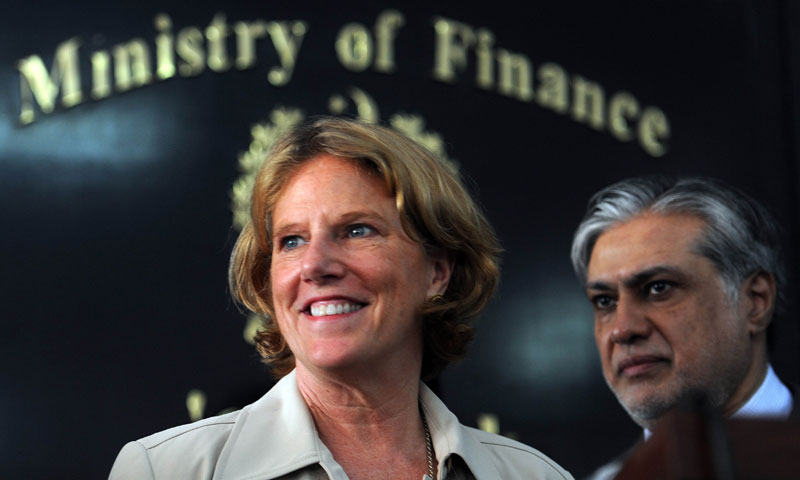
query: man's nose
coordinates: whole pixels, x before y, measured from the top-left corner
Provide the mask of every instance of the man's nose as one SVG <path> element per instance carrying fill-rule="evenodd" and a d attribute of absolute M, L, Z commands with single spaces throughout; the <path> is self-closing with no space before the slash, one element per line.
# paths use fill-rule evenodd
<path fill-rule="evenodd" d="M 621 297 L 618 301 L 613 322 L 611 326 L 611 339 L 614 343 L 623 344 L 632 343 L 640 339 L 647 338 L 652 332 L 652 324 L 649 318 L 645 307 L 637 302 L 628 298 Z"/>
<path fill-rule="evenodd" d="M 342 277 L 345 272 L 345 267 L 341 257 L 342 257 L 341 247 L 336 242 L 318 235 L 306 245 L 302 260 L 301 276 L 302 280 L 315 283 L 323 283 Z"/>

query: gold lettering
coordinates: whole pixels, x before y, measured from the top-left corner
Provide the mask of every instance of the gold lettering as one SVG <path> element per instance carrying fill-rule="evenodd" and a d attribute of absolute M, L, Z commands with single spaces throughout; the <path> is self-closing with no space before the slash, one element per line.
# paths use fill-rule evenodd
<path fill-rule="evenodd" d="M 155 16 L 154 24 L 156 29 L 159 33 L 156 37 L 155 41 L 156 47 L 156 74 L 158 79 L 162 80 L 170 78 L 174 76 L 176 71 L 175 65 L 173 45 L 172 24 L 170 17 L 163 12 Z"/>
<path fill-rule="evenodd" d="M 435 42 L 433 76 L 438 81 L 453 83 L 470 67 L 470 50 L 474 49 L 476 86 L 487 91 L 496 88 L 499 94 L 527 102 L 534 98 L 540 106 L 564 114 L 570 111 L 572 119 L 598 130 L 606 129 L 617 140 L 627 142 L 636 137 L 640 145 L 649 155 L 657 157 L 666 154 L 671 128 L 665 113 L 656 107 L 641 108 L 636 98 L 627 91 L 615 92 L 606 104 L 604 88 L 599 84 L 579 76 L 571 76 L 559 64 L 543 63 L 536 72 L 537 84 L 534 89 L 533 65 L 526 55 L 495 47 L 495 34 L 486 28 L 474 29 L 469 25 L 441 17 L 434 17 Z M 308 26 L 304 21 L 268 22 L 259 20 L 228 25 L 224 13 L 216 13 L 204 30 L 194 27 L 183 28 L 174 36 L 172 19 L 166 13 L 158 13 L 153 20 L 155 31 L 155 65 L 151 64 L 150 44 L 139 38 L 91 53 L 91 98 L 98 100 L 111 96 L 115 90 L 121 92 L 152 83 L 154 66 L 157 80 L 166 80 L 178 74 L 185 77 L 199 75 L 206 67 L 216 72 L 228 71 L 234 63 L 237 69 L 249 69 L 257 63 L 257 41 L 269 35 L 279 61 L 269 71 L 267 81 L 280 87 L 291 80 Z M 37 109 L 44 114 L 53 112 L 61 95 L 61 105 L 68 108 L 83 102 L 81 67 L 79 56 L 80 42 L 77 37 L 58 44 L 49 70 L 40 56 L 32 55 L 18 61 L 21 100 L 19 120 L 22 125 L 35 122 Z M 390 73 L 396 70 L 395 45 L 399 30 L 405 23 L 404 14 L 389 8 L 379 13 L 372 31 L 360 23 L 349 23 L 338 32 L 335 47 L 339 62 L 350 71 L 363 71 L 374 65 L 376 71 Z M 365 92 L 352 88 L 349 94 L 360 118 L 374 122 L 379 118 L 377 106 Z M 329 98 L 329 107 L 333 113 L 346 111 L 349 101 L 339 94 Z M 232 32 L 235 36 L 236 56 L 229 56 L 228 45 Z"/>
<path fill-rule="evenodd" d="M 635 119 L 639 113 L 639 105 L 635 98 L 630 94 L 626 92 L 618 92 L 613 96 L 609 102 L 609 129 L 613 136 L 622 141 L 628 141 L 632 139 L 633 135 L 626 119 Z"/>
<path fill-rule="evenodd" d="M 368 68 L 372 60 L 372 55 L 373 45 L 372 38 L 367 28 L 360 24 L 356 23 L 349 23 L 342 28 L 337 37 L 336 44 L 336 50 L 338 58 L 342 65 L 349 70 L 359 72 Z"/>
<path fill-rule="evenodd" d="M 494 36 L 491 31 L 484 29 L 479 29 L 477 33 L 477 45 L 476 49 L 477 67 L 477 74 L 476 83 L 480 88 L 491 89 L 494 84 L 494 62 L 492 48 L 493 48 Z"/>
<path fill-rule="evenodd" d="M 133 39 L 127 43 L 118 45 L 113 48 L 115 79 L 116 89 L 121 92 L 150 83 L 152 77 L 150 63 L 149 50 L 143 39 Z"/>
<path fill-rule="evenodd" d="M 292 76 L 301 44 L 307 29 L 306 23 L 301 21 L 294 21 L 290 25 L 285 22 L 269 22 L 266 27 L 280 60 L 281 66 L 272 68 L 268 75 L 268 80 L 272 85 L 279 86 L 284 85 L 290 81 Z"/>
<path fill-rule="evenodd" d="M 256 40 L 265 37 L 266 33 L 265 22 L 259 21 L 250 23 L 242 22 L 237 22 L 234 27 L 237 41 L 237 56 L 235 62 L 237 68 L 243 70 L 251 67 L 255 65 L 256 55 Z"/>
<path fill-rule="evenodd" d="M 178 67 L 179 71 L 182 76 L 190 76 L 199 75 L 205 69 L 205 52 L 203 48 L 204 38 L 202 33 L 198 28 L 192 27 L 188 27 L 181 30 L 178 34 L 176 42 L 176 52 L 184 62 Z"/>
<path fill-rule="evenodd" d="M 572 109 L 572 116 L 574 120 L 587 124 L 593 128 L 599 130 L 603 129 L 605 116 L 604 107 L 604 93 L 602 87 L 598 84 L 587 80 L 579 76 L 574 76 L 572 83 L 573 90 Z"/>
<path fill-rule="evenodd" d="M 377 44 L 375 63 L 375 69 L 380 72 L 389 73 L 395 71 L 394 50 L 394 42 L 396 30 L 404 25 L 404 16 L 399 12 L 395 10 L 387 10 L 380 13 L 376 21 L 375 29 Z"/>
<path fill-rule="evenodd" d="M 97 99 L 108 97 L 111 93 L 111 62 L 110 57 L 107 51 L 102 50 L 93 53 L 91 58 L 92 70 L 92 87 L 91 94 L 92 98 Z"/>
<path fill-rule="evenodd" d="M 206 29 L 206 37 L 208 41 L 208 53 L 207 60 L 208 66 L 212 71 L 219 72 L 224 72 L 230 68 L 230 62 L 228 58 L 226 46 L 226 40 L 229 33 L 229 29 L 225 22 L 225 16 L 221 13 L 217 13 L 214 17 L 209 25 Z"/>
<path fill-rule="evenodd" d="M 531 64 L 528 58 L 521 54 L 516 54 L 499 48 L 497 52 L 497 57 L 499 65 L 499 76 L 498 89 L 501 94 L 509 96 L 514 96 L 520 100 L 525 101 L 529 101 L 533 96 L 533 92 L 531 70 Z"/>
<path fill-rule="evenodd" d="M 649 107 L 644 109 L 638 127 L 638 136 L 640 144 L 646 152 L 655 157 L 663 156 L 667 150 L 662 140 L 670 138 L 670 125 L 663 111 L 655 107 Z"/>
<path fill-rule="evenodd" d="M 471 27 L 467 25 L 440 17 L 435 17 L 434 24 L 436 39 L 434 58 L 434 68 L 433 75 L 436 80 L 451 83 L 456 80 L 456 70 L 463 70 L 467 65 L 467 49 L 476 43 L 476 37 Z"/>
<path fill-rule="evenodd" d="M 81 103 L 83 99 L 79 66 L 78 48 L 80 43 L 76 37 L 59 44 L 56 48 L 55 57 L 49 74 L 40 56 L 32 55 L 19 61 L 17 67 L 20 72 L 21 106 L 19 119 L 22 126 L 32 123 L 35 119 L 34 100 L 38 105 L 40 110 L 44 113 L 50 113 L 54 109 L 59 91 L 62 92 L 61 102 L 64 107 L 70 107 Z"/>
<path fill-rule="evenodd" d="M 564 69 L 556 63 L 545 63 L 540 66 L 537 72 L 539 82 L 536 100 L 543 107 L 551 109 L 559 113 L 565 113 L 569 105 L 568 100 L 567 75 Z"/>

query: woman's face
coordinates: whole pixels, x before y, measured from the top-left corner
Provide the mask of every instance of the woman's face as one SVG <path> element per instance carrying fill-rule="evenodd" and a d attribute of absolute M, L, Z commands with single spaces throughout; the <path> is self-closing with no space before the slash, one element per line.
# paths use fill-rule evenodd
<path fill-rule="evenodd" d="M 383 365 L 396 365 L 402 368 L 419 367 L 422 354 L 422 331 L 417 312 L 421 304 L 430 297 L 445 290 L 451 270 L 447 259 L 432 259 L 403 230 L 394 198 L 376 175 L 352 161 L 322 154 L 306 163 L 289 180 L 275 204 L 272 218 L 273 244 L 271 267 L 271 281 L 276 320 L 298 362 L 298 367 L 313 370 L 339 371 Z"/>

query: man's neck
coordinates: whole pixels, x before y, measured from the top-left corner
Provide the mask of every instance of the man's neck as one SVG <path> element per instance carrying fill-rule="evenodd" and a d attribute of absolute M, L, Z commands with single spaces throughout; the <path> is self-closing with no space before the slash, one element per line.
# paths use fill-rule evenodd
<path fill-rule="evenodd" d="M 766 346 L 765 342 L 759 342 L 754 347 L 753 359 L 744 376 L 740 382 L 737 388 L 733 390 L 728 398 L 720 407 L 721 414 L 725 417 L 730 417 L 737 413 L 754 395 L 763 384 L 767 375 L 768 369 L 768 364 L 766 356 Z"/>

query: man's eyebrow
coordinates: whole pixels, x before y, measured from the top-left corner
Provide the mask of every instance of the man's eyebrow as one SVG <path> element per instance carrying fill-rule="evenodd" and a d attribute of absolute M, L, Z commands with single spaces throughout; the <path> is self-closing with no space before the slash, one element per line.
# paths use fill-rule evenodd
<path fill-rule="evenodd" d="M 628 288 L 636 287 L 646 282 L 656 275 L 667 273 L 670 274 L 681 274 L 681 270 L 672 266 L 658 265 L 636 273 L 628 278 L 623 280 L 623 285 Z"/>
<path fill-rule="evenodd" d="M 675 274 L 682 274 L 681 270 L 672 266 L 662 265 L 658 265 L 639 272 L 638 272 L 623 280 L 622 283 L 624 287 L 629 288 L 636 287 L 646 282 L 653 277 L 657 275 L 666 273 Z M 586 289 L 598 290 L 603 291 L 614 290 L 615 287 L 604 281 L 593 281 L 586 284 Z"/>
<path fill-rule="evenodd" d="M 586 289 L 597 290 L 605 291 L 614 289 L 608 284 L 608 283 L 600 281 L 597 281 L 593 282 L 588 282 L 585 287 Z"/>

